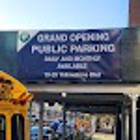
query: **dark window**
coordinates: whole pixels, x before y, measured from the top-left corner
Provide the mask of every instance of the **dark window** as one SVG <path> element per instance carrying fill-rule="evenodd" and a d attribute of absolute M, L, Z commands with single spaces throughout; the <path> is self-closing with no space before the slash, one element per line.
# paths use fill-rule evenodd
<path fill-rule="evenodd" d="M 23 116 L 19 114 L 16 114 L 12 116 L 12 125 L 11 127 L 12 131 L 11 129 L 12 133 L 12 140 L 25 140 L 24 135 L 24 117 Z"/>
<path fill-rule="evenodd" d="M 6 123 L 6 120 L 4 115 L 0 115 L 0 139 L 2 140 L 6 140 L 6 125 L 5 127 Z"/>

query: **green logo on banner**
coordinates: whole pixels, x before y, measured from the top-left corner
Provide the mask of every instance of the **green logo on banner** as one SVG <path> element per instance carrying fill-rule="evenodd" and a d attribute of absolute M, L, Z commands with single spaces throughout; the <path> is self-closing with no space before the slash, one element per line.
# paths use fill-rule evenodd
<path fill-rule="evenodd" d="M 30 38 L 30 34 L 26 32 L 24 32 L 20 34 L 20 40 L 23 42 L 25 42 L 29 40 Z"/>

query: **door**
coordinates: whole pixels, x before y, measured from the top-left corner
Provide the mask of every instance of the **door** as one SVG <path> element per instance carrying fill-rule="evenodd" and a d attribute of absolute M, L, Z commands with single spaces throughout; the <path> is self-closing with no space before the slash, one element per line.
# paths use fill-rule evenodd
<path fill-rule="evenodd" d="M 2 114 L 0 114 L 0 139 L 2 140 L 6 140 L 6 117 Z"/>
<path fill-rule="evenodd" d="M 12 139 L 10 140 L 25 140 L 24 124 L 24 117 L 20 114 L 14 114 L 11 119 L 11 123 L 12 121 L 11 125 Z"/>

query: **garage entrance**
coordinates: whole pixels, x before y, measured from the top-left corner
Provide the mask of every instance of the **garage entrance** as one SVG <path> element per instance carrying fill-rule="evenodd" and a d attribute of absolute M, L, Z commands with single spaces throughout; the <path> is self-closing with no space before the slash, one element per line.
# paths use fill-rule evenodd
<path fill-rule="evenodd" d="M 130 99 L 128 96 L 121 93 L 108 93 L 104 94 L 100 93 L 95 94 L 91 93 L 47 93 L 34 93 L 35 99 L 32 104 L 30 118 L 31 116 L 31 131 L 38 127 L 38 137 L 45 139 L 68 140 L 121 140 L 127 139 L 131 136 L 129 134 L 128 126 L 131 120 L 129 119 L 130 105 L 131 104 Z M 33 131 L 31 135 L 31 140 L 33 140 Z"/>

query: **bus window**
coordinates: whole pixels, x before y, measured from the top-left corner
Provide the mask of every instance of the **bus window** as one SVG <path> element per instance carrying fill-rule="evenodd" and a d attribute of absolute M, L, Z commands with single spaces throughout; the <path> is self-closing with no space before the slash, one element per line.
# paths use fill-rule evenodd
<path fill-rule="evenodd" d="M 0 139 L 2 140 L 6 140 L 6 130 L 5 123 L 6 125 L 6 120 L 4 115 L 0 115 Z"/>
<path fill-rule="evenodd" d="M 24 135 L 25 134 L 24 131 L 24 117 L 23 116 L 19 114 L 16 114 L 12 116 L 12 123 L 11 127 L 12 131 L 11 129 L 12 133 L 12 140 L 25 140 Z"/>

